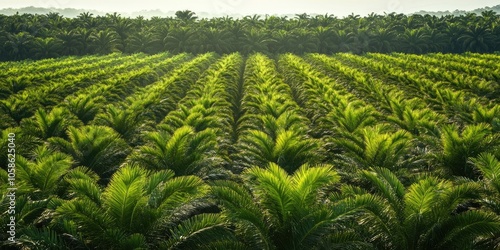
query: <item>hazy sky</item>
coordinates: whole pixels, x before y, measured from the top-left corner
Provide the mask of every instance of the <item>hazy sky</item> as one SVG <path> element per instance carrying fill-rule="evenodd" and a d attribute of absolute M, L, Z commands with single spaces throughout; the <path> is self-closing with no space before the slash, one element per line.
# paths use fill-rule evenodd
<path fill-rule="evenodd" d="M 195 12 L 207 12 L 215 14 L 224 13 L 247 14 L 279 14 L 312 13 L 323 14 L 327 13 L 339 16 L 344 16 L 353 13 L 363 15 L 373 12 L 381 14 L 393 12 L 404 13 L 410 13 L 422 10 L 434 11 L 455 10 L 470 10 L 487 6 L 494 6 L 500 4 L 500 0 L 386 0 L 245 0 L 145 0 L 131 1 L 109 0 L 87 0 L 83 1 L 63 0 L 0 0 L 0 9 L 5 8 L 14 8 L 30 6 L 42 7 L 73 8 L 105 11 L 114 12 L 131 12 L 143 10 L 150 10 L 159 9 L 163 11 L 172 11 L 189 9 Z"/>

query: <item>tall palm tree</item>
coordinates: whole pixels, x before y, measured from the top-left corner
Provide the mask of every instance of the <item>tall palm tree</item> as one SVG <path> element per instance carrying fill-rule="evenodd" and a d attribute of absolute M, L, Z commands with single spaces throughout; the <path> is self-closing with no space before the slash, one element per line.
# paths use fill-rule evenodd
<path fill-rule="evenodd" d="M 401 50 L 407 53 L 421 54 L 427 51 L 428 51 L 428 47 L 427 47 L 430 42 L 428 35 L 421 29 L 405 29 L 404 33 L 400 35 L 401 45 Z"/>
<path fill-rule="evenodd" d="M 59 57 L 61 54 L 60 55 L 61 44 L 59 40 L 52 38 L 46 38 L 44 39 L 40 38 L 36 38 L 34 42 L 34 46 L 31 51 L 32 51 L 34 58 L 38 59 L 51 58 Z"/>
<path fill-rule="evenodd" d="M 81 34 L 76 30 L 73 30 L 69 31 L 63 31 L 59 33 L 58 32 L 57 38 L 61 41 L 61 45 L 63 49 L 62 52 L 65 55 L 76 55 L 80 53 L 83 48 L 82 39 Z"/>
<path fill-rule="evenodd" d="M 140 52 L 152 54 L 161 52 L 163 49 L 161 45 L 161 41 L 157 38 L 151 30 L 141 30 L 140 32 L 134 33 L 129 37 L 125 43 L 127 44 L 127 51 L 131 53 L 136 52 Z"/>
<path fill-rule="evenodd" d="M 195 31 L 191 29 L 187 28 L 182 28 L 178 29 L 172 29 L 169 33 L 163 40 L 165 50 L 169 51 L 173 53 L 190 52 L 195 52 L 194 43 L 195 45 Z"/>
<path fill-rule="evenodd" d="M 32 46 L 34 41 L 34 37 L 28 33 L 24 32 L 22 32 L 15 34 L 7 33 L 7 39 L 4 45 L 6 48 L 8 52 L 8 54 L 13 60 L 17 60 L 24 59 L 29 57 L 30 49 Z"/>
<path fill-rule="evenodd" d="M 189 10 L 185 10 L 183 11 L 177 11 L 175 12 L 176 18 L 177 18 L 185 22 L 195 21 L 198 17 L 197 18 L 196 13 Z"/>
<path fill-rule="evenodd" d="M 264 53 L 268 53 L 269 47 L 272 44 L 276 42 L 265 30 L 258 30 L 253 28 L 246 32 L 245 32 L 241 42 L 241 49 L 242 53 L 249 54 L 259 52 Z"/>
<path fill-rule="evenodd" d="M 227 30 L 223 29 L 218 29 L 210 27 L 204 31 L 203 36 L 201 43 L 201 52 L 215 52 L 221 54 L 230 52 L 234 49 L 232 49 L 234 41 L 232 41 L 232 33 Z"/>
<path fill-rule="evenodd" d="M 394 44 L 396 44 L 397 36 L 397 34 L 392 30 L 388 28 L 382 27 L 373 31 L 370 38 L 370 47 L 376 52 L 386 53 L 392 51 L 394 48 Z"/>
<path fill-rule="evenodd" d="M 91 45 L 90 46 L 92 49 L 94 53 L 103 54 L 107 54 L 109 53 L 118 51 L 119 45 L 119 40 L 117 37 L 116 32 L 109 30 L 100 30 L 99 32 L 93 33 L 91 37 L 92 41 Z"/>
<path fill-rule="evenodd" d="M 463 48 L 465 51 L 478 52 L 484 53 L 487 52 L 491 52 L 495 45 L 494 42 L 495 37 L 491 31 L 488 27 L 481 26 L 476 24 L 475 26 L 467 28 L 463 34 L 458 37 L 458 41 L 462 43 Z"/>

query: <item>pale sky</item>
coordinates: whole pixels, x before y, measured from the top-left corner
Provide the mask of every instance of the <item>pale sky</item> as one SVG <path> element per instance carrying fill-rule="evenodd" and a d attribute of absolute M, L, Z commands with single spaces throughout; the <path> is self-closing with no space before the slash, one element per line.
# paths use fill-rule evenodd
<path fill-rule="evenodd" d="M 7 8 L 15 8 L 31 6 L 41 7 L 72 8 L 94 10 L 109 12 L 131 12 L 145 10 L 154 10 L 158 9 L 165 12 L 190 9 L 195 12 L 207 12 L 215 15 L 220 13 L 249 14 L 297 14 L 302 13 L 329 14 L 333 14 L 340 17 L 353 13 L 361 15 L 365 15 L 373 12 L 380 14 L 393 12 L 402 13 L 410 13 L 422 10 L 432 11 L 461 10 L 471 10 L 488 6 L 491 7 L 500 4 L 500 0 L 307 0 L 253 0 L 249 1 L 241 0 L 141 0 L 137 1 L 115 0 L 87 0 L 83 1 L 61 0 L 0 0 L 0 9 Z"/>

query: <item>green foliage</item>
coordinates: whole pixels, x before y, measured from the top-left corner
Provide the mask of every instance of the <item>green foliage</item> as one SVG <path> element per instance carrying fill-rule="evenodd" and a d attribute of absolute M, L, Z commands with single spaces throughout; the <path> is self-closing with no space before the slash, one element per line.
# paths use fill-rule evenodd
<path fill-rule="evenodd" d="M 452 174 L 472 178 L 476 178 L 477 174 L 467 161 L 469 157 L 475 157 L 484 152 L 493 152 L 498 146 L 498 136 L 491 133 L 491 127 L 485 124 L 480 124 L 476 125 L 471 125 L 464 128 L 460 131 L 456 126 L 448 126 L 444 127 L 441 136 L 441 144 L 443 149 L 442 158 L 442 162 L 445 168 L 449 169 Z"/>
<path fill-rule="evenodd" d="M 216 144 L 215 140 L 216 136 L 215 132 L 211 129 L 206 129 L 197 133 L 192 126 L 184 126 L 177 129 L 171 134 L 165 131 L 148 133 L 147 138 L 148 143 L 137 150 L 130 155 L 128 161 L 140 164 L 151 169 L 169 169 L 174 171 L 178 175 L 184 175 L 195 174 L 203 169 L 207 170 L 216 165 L 217 159 L 215 154 Z"/>
<path fill-rule="evenodd" d="M 72 156 L 75 161 L 75 166 L 83 165 L 98 173 L 101 177 L 105 176 L 109 177 L 118 167 L 121 162 L 125 157 L 130 149 L 123 139 L 112 128 L 101 126 L 83 126 L 79 128 L 69 127 L 67 132 L 68 140 L 54 137 L 48 140 L 51 146 L 52 147 L 57 149 Z"/>
<path fill-rule="evenodd" d="M 149 244 L 156 245 L 160 242 L 146 242 L 154 238 L 156 233 L 181 205 L 202 195 L 206 187 L 202 180 L 193 176 L 174 177 L 173 171 L 168 170 L 158 171 L 154 173 L 134 165 L 125 165 L 113 175 L 107 187 L 102 191 L 97 186 L 96 180 L 85 178 L 78 178 L 74 176 L 67 178 L 71 190 L 75 191 L 75 198 L 63 202 L 56 208 L 56 220 L 70 219 L 78 225 L 77 232 L 86 236 L 89 242 L 80 242 L 90 247 L 107 248 L 144 248 Z"/>
<path fill-rule="evenodd" d="M 55 28 L 56 38 L 32 37 L 38 49 L 30 51 L 40 57 L 51 56 L 52 45 L 62 45 L 56 53 L 75 54 L 95 53 L 101 39 L 100 53 L 115 49 L 131 52 L 136 48 L 156 53 L 166 48 L 181 51 L 185 50 L 231 52 L 246 40 L 255 40 L 244 49 L 248 52 L 263 50 L 268 54 L 253 53 L 245 59 L 239 52 L 220 56 L 214 53 L 198 55 L 160 53 L 152 56 L 143 54 L 72 57 L 0 63 L 1 134 L 0 153 L 0 222 L 5 225 L 10 221 L 8 189 L 13 178 L 12 163 L 15 159 L 16 215 L 17 244 L 1 243 L 1 248 L 66 249 L 442 249 L 497 249 L 500 245 L 500 186 L 498 101 L 499 85 L 498 55 L 472 53 L 460 54 L 348 54 L 270 55 L 275 51 L 334 51 L 338 50 L 389 51 L 396 41 L 417 53 L 445 46 L 460 50 L 461 43 L 446 45 L 422 43 L 422 39 L 436 39 L 436 19 L 422 27 L 425 18 L 390 15 L 395 23 L 405 19 L 405 25 L 369 30 L 380 17 L 373 15 L 365 19 L 352 15 L 346 18 L 360 27 L 352 31 L 341 20 L 330 26 L 331 16 L 311 17 L 304 13 L 291 20 L 256 16 L 236 20 L 226 17 L 216 25 L 204 19 L 175 18 L 135 21 L 115 14 L 95 19 L 87 14 L 79 17 L 74 30 L 66 33 L 62 27 L 73 21 L 51 14 L 46 17 Z M 17 26 L 11 25 L 0 33 L 0 41 L 31 39 L 20 27 L 16 37 L 8 36 Z M 460 25 L 450 25 L 449 30 L 459 36 Z M 278 28 L 258 33 L 267 26 Z M 3 239 L 9 236 L 4 230 L 0 235 Z M 141 38 L 131 30 L 141 30 Z M 0 45 L 0 56 L 7 55 Z M 77 49 L 66 50 L 69 43 Z"/>
<path fill-rule="evenodd" d="M 329 234 L 329 228 L 351 210 L 347 209 L 335 214 L 323 201 L 326 189 L 339 180 L 339 176 L 332 170 L 331 166 L 315 166 L 303 165 L 292 175 L 287 174 L 285 170 L 271 162 L 266 168 L 255 167 L 246 170 L 242 174 L 247 187 L 228 181 L 215 181 L 212 191 L 224 208 L 224 213 L 237 224 L 237 233 L 244 239 L 251 248 L 268 249 L 285 249 L 310 247 L 322 242 L 322 236 Z"/>

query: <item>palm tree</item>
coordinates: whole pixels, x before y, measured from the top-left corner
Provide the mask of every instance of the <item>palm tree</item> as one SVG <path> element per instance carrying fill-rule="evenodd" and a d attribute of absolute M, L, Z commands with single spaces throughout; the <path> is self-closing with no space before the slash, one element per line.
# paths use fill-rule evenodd
<path fill-rule="evenodd" d="M 269 45 L 275 43 L 276 41 L 270 37 L 270 36 L 267 32 L 253 28 L 248 31 L 244 33 L 244 36 L 241 42 L 241 46 L 242 53 L 246 54 L 250 54 L 258 52 L 264 53 L 268 53 Z"/>
<path fill-rule="evenodd" d="M 77 17 L 77 21 L 81 26 L 82 27 L 88 29 L 96 28 L 98 25 L 97 21 L 94 17 L 93 19 L 93 14 L 89 12 L 82 12 L 84 13 L 80 13 Z"/>
<path fill-rule="evenodd" d="M 405 29 L 404 33 L 400 36 L 401 44 L 401 50 L 406 53 L 422 54 L 423 53 L 427 51 L 428 51 L 428 47 L 427 47 L 430 42 L 428 35 L 425 33 L 423 29 Z"/>
<path fill-rule="evenodd" d="M 194 21 L 198 18 L 196 15 L 196 13 L 189 10 L 185 10 L 183 11 L 177 11 L 175 12 L 176 18 L 181 20 L 181 21 L 185 22 L 185 23 Z"/>
<path fill-rule="evenodd" d="M 81 45 L 81 51 L 78 52 L 78 55 L 82 55 L 92 53 L 91 48 L 92 50 L 92 45 L 94 37 L 93 36 L 94 33 L 93 30 L 89 29 L 82 28 L 78 28 L 74 30 L 78 35 L 80 39 L 79 41 Z"/>
<path fill-rule="evenodd" d="M 169 169 L 173 171 L 178 175 L 187 175 L 199 173 L 202 170 L 208 171 L 212 168 L 216 166 L 219 160 L 215 155 L 217 143 L 216 140 L 216 132 L 212 129 L 207 129 L 197 132 L 191 126 L 184 126 L 177 129 L 172 133 L 164 131 L 147 133 L 147 140 L 146 145 L 142 146 L 136 151 L 129 156 L 127 161 L 133 163 L 137 163 L 150 169 Z"/>
<path fill-rule="evenodd" d="M 34 41 L 34 37 L 28 33 L 24 32 L 19 32 L 21 33 L 13 34 L 7 33 L 7 40 L 4 44 L 7 50 L 10 57 L 14 60 L 19 60 L 24 59 L 29 57 L 30 50 Z"/>
<path fill-rule="evenodd" d="M 355 47 L 356 42 L 356 38 L 357 36 L 353 33 L 346 30 L 339 29 L 337 30 L 333 30 L 332 33 L 332 42 L 331 46 L 333 52 L 345 52 L 352 51 Z"/>
<path fill-rule="evenodd" d="M 363 171 L 362 176 L 371 183 L 375 191 L 375 195 L 353 188 L 344 189 L 349 191 L 353 197 L 371 197 L 371 203 L 364 205 L 365 212 L 363 216 L 358 216 L 357 221 L 367 228 L 369 233 L 368 239 L 379 248 L 388 249 L 448 249 L 471 248 L 485 239 L 490 239 L 492 235 L 500 230 L 500 222 L 496 216 L 490 213 L 477 210 L 470 210 L 462 211 L 458 209 L 472 199 L 479 198 L 479 185 L 472 182 L 454 183 L 434 177 L 424 177 L 411 185 L 406 189 L 398 178 L 389 169 L 379 168 L 373 168 L 369 171 Z"/>
<path fill-rule="evenodd" d="M 21 185 L 19 185 L 30 190 L 30 197 L 35 200 L 38 199 L 44 199 L 56 193 L 60 187 L 63 177 L 70 169 L 72 167 L 73 159 L 68 155 L 55 151 L 49 149 L 45 146 L 41 146 L 34 150 L 33 154 L 36 161 L 32 162 L 21 156 L 16 160 L 16 174 Z"/>
<path fill-rule="evenodd" d="M 428 41 L 432 41 L 432 43 L 430 43 L 426 46 L 428 47 L 427 52 L 434 52 L 447 51 L 448 49 L 449 43 L 447 38 L 445 34 L 441 31 L 437 29 L 435 29 L 429 26 L 425 26 L 423 29 L 426 34 Z"/>
<path fill-rule="evenodd" d="M 283 169 L 271 162 L 266 168 L 256 167 L 245 170 L 241 175 L 245 184 L 229 181 L 215 181 L 211 189 L 223 209 L 223 213 L 234 223 L 235 232 L 250 249 L 304 249 L 320 247 L 324 243 L 341 228 L 343 223 L 356 211 L 357 205 L 335 200 L 335 203 L 324 202 L 326 190 L 339 181 L 339 176 L 331 167 L 326 165 L 314 166 L 304 165 L 297 169 L 294 174 L 289 174 Z M 354 239 L 352 242 L 342 242 L 344 247 L 355 247 L 356 243 Z M 341 241 L 339 236 L 336 241 Z"/>
<path fill-rule="evenodd" d="M 40 38 L 36 38 L 33 45 L 32 52 L 34 54 L 34 58 L 37 59 L 52 58 L 59 57 L 60 55 L 61 44 L 59 40 L 52 38 L 46 38 L 44 39 Z"/>
<path fill-rule="evenodd" d="M 306 137 L 298 131 L 281 129 L 283 128 L 279 128 L 273 132 L 273 136 L 259 130 L 251 130 L 244 134 L 241 139 L 241 151 L 244 155 L 241 156 L 247 159 L 249 165 L 254 165 L 263 166 L 271 162 L 277 164 L 291 174 L 301 165 L 318 159 L 319 155 L 317 152 L 318 146 L 315 140 Z"/>
<path fill-rule="evenodd" d="M 499 147 L 498 135 L 492 134 L 491 127 L 483 123 L 475 125 L 470 125 L 460 129 L 453 125 L 443 127 L 441 134 L 441 142 L 442 154 L 438 156 L 440 161 L 446 169 L 450 171 L 453 175 L 462 176 L 470 178 L 477 178 L 477 171 L 469 164 L 468 159 L 471 157 L 475 157 L 484 152 L 493 152 Z"/>
<path fill-rule="evenodd" d="M 140 113 L 134 112 L 128 109 L 124 109 L 123 107 L 108 106 L 105 113 L 101 113 L 95 117 L 94 124 L 110 127 L 111 128 L 121 135 L 122 138 L 126 141 L 131 144 L 135 144 L 138 140 L 137 135 L 140 135 L 145 128 L 146 124 L 143 117 L 141 117 Z"/>
<path fill-rule="evenodd" d="M 65 137 L 66 129 L 71 126 L 80 126 L 81 122 L 68 110 L 66 108 L 59 107 L 52 109 L 49 114 L 44 109 L 40 109 L 35 112 L 35 115 L 32 119 L 23 121 L 22 126 L 24 132 L 28 135 L 32 135 L 40 138 L 45 140 L 51 137 Z"/>
<path fill-rule="evenodd" d="M 203 37 L 201 43 L 201 49 L 200 47 L 201 52 L 215 52 L 221 54 L 225 53 L 229 53 L 233 50 L 232 47 L 232 33 L 227 30 L 223 29 L 218 29 L 210 27 L 210 28 L 204 30 Z"/>
<path fill-rule="evenodd" d="M 467 28 L 465 32 L 460 36 L 458 37 L 458 41 L 462 43 L 463 48 L 465 51 L 478 52 L 482 53 L 491 52 L 495 45 L 494 42 L 495 37 L 491 31 L 488 27 L 481 26 L 476 24 L 475 26 Z"/>
<path fill-rule="evenodd" d="M 141 30 L 140 32 L 134 33 L 129 37 L 126 42 L 127 46 L 127 51 L 131 53 L 136 52 L 141 52 L 151 54 L 157 53 L 161 52 L 163 48 L 161 46 L 161 41 L 155 37 L 153 33 L 149 30 Z"/>
<path fill-rule="evenodd" d="M 296 29 L 291 32 L 291 38 L 288 42 L 288 51 L 298 54 L 308 53 L 315 52 L 318 50 L 318 38 L 311 32 L 305 29 Z"/>
<path fill-rule="evenodd" d="M 317 51 L 318 53 L 327 54 L 331 53 L 332 51 L 332 47 L 334 46 L 333 39 L 333 32 L 331 28 L 329 27 L 323 27 L 321 26 L 316 28 L 315 33 L 316 38 L 318 42 Z"/>
<path fill-rule="evenodd" d="M 105 100 L 102 96 L 97 97 L 93 97 L 90 95 L 79 95 L 74 98 L 66 99 L 64 105 L 77 117 L 85 124 L 88 124 L 94 118 L 101 108 L 102 104 Z"/>
<path fill-rule="evenodd" d="M 59 33 L 58 32 L 57 38 L 61 41 L 62 53 L 65 55 L 76 55 L 80 54 L 82 49 L 83 49 L 82 38 L 81 34 L 76 30 L 72 30 L 70 31 L 63 31 Z"/>
<path fill-rule="evenodd" d="M 194 46 L 195 42 L 194 36 L 195 32 L 194 30 L 187 28 L 181 28 L 179 29 L 171 30 L 167 36 L 163 39 L 164 49 L 173 53 L 190 52 L 194 52 L 195 50 Z"/>
<path fill-rule="evenodd" d="M 67 178 L 72 199 L 59 201 L 55 213 L 54 223 L 68 224 L 65 234 L 70 235 L 72 239 L 79 241 L 81 247 L 117 249 L 133 249 L 157 246 L 169 238 L 165 234 L 170 227 L 175 226 L 175 221 L 182 218 L 177 213 L 182 210 L 184 205 L 202 196 L 206 192 L 207 187 L 200 178 L 193 176 L 174 177 L 173 170 L 163 170 L 152 172 L 146 170 L 135 165 L 124 165 L 113 175 L 109 184 L 103 190 L 97 185 L 97 181 L 85 174 L 75 175 Z M 207 225 L 207 230 L 211 229 Z"/>
<path fill-rule="evenodd" d="M 111 26 L 111 29 L 116 33 L 119 41 L 120 46 L 117 46 L 122 50 L 127 47 L 126 41 L 132 31 L 136 32 L 138 31 L 134 31 L 135 25 L 136 24 L 130 20 L 132 19 L 126 18 L 121 18 L 115 21 Z"/>
<path fill-rule="evenodd" d="M 91 169 L 97 173 L 103 178 L 110 177 L 112 173 L 116 170 L 127 155 L 129 151 L 129 147 L 119 134 L 109 127 L 99 126 L 84 126 L 77 128 L 73 127 L 69 127 L 67 131 L 68 140 L 55 137 L 48 139 L 49 143 L 52 147 L 70 155 L 75 159 L 75 166 L 85 166 Z"/>
<path fill-rule="evenodd" d="M 379 28 L 373 31 L 370 38 L 370 46 L 375 52 L 379 52 L 384 53 L 390 52 L 394 49 L 394 45 L 396 44 L 397 37 L 396 33 L 392 30 L 384 27 L 385 28 Z"/>
<path fill-rule="evenodd" d="M 413 159 L 408 156 L 412 143 L 410 134 L 404 130 L 391 131 L 388 126 L 376 125 L 372 127 L 367 127 L 361 130 L 361 136 L 354 134 L 342 133 L 348 137 L 334 137 L 329 139 L 342 153 L 338 155 L 338 163 L 350 169 L 365 169 L 371 166 L 376 166 L 394 169 L 399 169 L 411 165 Z"/>
<path fill-rule="evenodd" d="M 92 42 L 90 46 L 92 49 L 94 53 L 103 54 L 107 54 L 109 53 L 118 51 L 119 41 L 115 32 L 110 30 L 102 30 L 98 32 L 91 35 Z"/>

